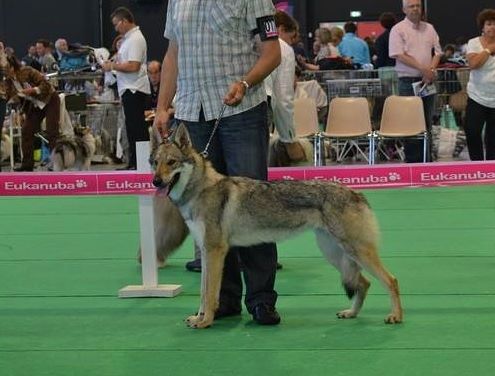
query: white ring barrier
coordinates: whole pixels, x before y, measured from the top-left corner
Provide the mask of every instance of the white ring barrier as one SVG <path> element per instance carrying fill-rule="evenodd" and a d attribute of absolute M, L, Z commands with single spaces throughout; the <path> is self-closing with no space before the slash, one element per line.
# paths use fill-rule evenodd
<path fill-rule="evenodd" d="M 41 196 L 104 195 L 139 195 L 140 237 L 142 256 L 142 285 L 125 287 L 119 291 L 119 297 L 173 297 L 181 292 L 181 285 L 159 285 L 158 280 L 155 246 L 152 195 L 156 192 L 152 182 L 151 168 L 148 163 L 149 149 L 149 142 L 138 142 L 137 147 L 138 167 L 137 171 L 124 171 L 72 172 L 0 173 L 0 196 Z M 356 189 L 384 188 L 426 187 L 468 185 L 495 184 L 495 161 L 485 161 L 483 162 L 460 162 L 413 164 L 356 165 L 338 166 L 275 168 L 269 168 L 269 180 L 309 180 L 316 179 L 337 182 Z"/>

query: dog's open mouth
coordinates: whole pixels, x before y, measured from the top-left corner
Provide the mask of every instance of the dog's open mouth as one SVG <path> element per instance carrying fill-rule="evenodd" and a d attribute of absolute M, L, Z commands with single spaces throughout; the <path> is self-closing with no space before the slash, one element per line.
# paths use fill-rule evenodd
<path fill-rule="evenodd" d="M 158 179 L 159 181 L 154 180 L 153 184 L 157 187 L 157 194 L 159 195 L 163 195 L 168 196 L 180 178 L 180 173 L 176 173 L 168 183 L 167 183 L 160 179 Z"/>

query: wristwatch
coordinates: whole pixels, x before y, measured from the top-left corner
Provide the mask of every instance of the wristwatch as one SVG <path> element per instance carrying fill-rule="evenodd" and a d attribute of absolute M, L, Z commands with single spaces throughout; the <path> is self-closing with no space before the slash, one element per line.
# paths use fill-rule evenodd
<path fill-rule="evenodd" d="M 246 91 L 250 88 L 250 87 L 249 83 L 245 80 L 241 80 L 240 83 L 244 86 Z"/>

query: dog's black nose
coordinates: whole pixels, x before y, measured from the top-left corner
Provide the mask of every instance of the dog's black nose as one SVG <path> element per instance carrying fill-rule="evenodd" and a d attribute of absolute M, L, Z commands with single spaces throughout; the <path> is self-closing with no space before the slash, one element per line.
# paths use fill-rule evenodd
<path fill-rule="evenodd" d="M 155 176 L 152 183 L 153 183 L 154 186 L 158 188 L 162 186 L 163 184 L 163 180 L 159 177 Z"/>

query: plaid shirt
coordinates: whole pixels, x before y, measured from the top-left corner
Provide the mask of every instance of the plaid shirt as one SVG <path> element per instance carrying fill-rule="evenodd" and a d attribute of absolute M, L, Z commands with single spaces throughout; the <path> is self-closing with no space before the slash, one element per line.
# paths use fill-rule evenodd
<path fill-rule="evenodd" d="M 255 44 L 259 38 L 255 38 L 258 18 L 274 15 L 275 10 L 271 0 L 169 0 L 164 36 L 168 39 L 176 42 L 178 46 L 178 68 L 177 91 L 175 100 L 176 118 L 187 121 L 198 121 L 201 107 L 203 107 L 205 119 L 210 120 L 217 118 L 220 112 L 225 94 L 232 83 L 240 80 L 252 69 L 259 57 Z M 266 100 L 266 95 L 262 83 L 248 89 L 242 102 L 234 107 L 227 107 L 224 117 L 244 112 Z"/>

